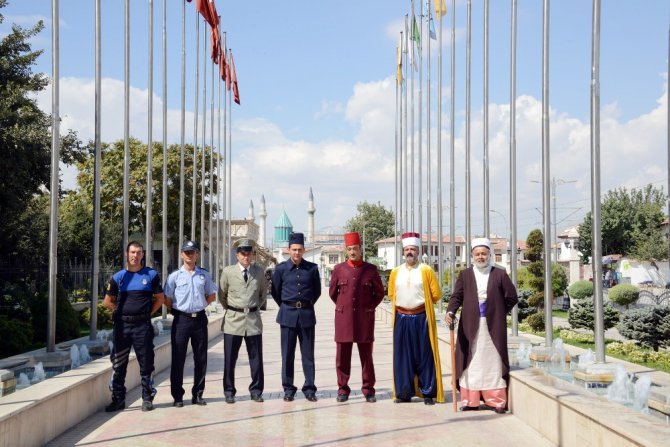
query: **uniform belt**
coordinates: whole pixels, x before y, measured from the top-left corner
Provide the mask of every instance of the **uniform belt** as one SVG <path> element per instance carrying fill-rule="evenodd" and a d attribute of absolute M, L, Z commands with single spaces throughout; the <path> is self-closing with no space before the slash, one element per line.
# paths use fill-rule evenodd
<path fill-rule="evenodd" d="M 241 312 L 246 314 L 250 313 L 255 312 L 258 310 L 258 306 L 250 307 L 239 308 L 232 306 L 228 305 L 226 309 L 231 310 L 237 312 Z"/>
<path fill-rule="evenodd" d="M 131 323 L 146 322 L 151 320 L 151 315 L 149 314 L 145 314 L 141 315 L 122 315 L 119 317 L 121 321 L 129 323 Z"/>
<path fill-rule="evenodd" d="M 415 315 L 426 312 L 425 311 L 425 305 L 421 305 L 421 306 L 414 308 L 410 309 L 401 307 L 400 306 L 396 306 L 396 311 L 401 314 L 406 315 Z"/>
<path fill-rule="evenodd" d="M 299 301 L 285 301 L 282 303 L 290 307 L 297 308 L 305 308 L 312 307 L 312 303 L 307 301 L 301 301 L 297 300 Z"/>
<path fill-rule="evenodd" d="M 205 313 L 204 309 L 200 311 L 194 313 L 190 313 L 184 312 L 174 308 L 172 308 L 172 314 L 175 315 L 181 315 L 186 316 L 191 318 L 195 318 L 199 316 L 200 315 Z"/>

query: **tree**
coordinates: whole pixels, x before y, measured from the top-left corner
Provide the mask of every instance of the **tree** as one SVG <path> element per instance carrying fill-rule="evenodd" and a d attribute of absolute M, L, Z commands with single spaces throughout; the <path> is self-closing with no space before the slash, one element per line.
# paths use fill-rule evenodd
<path fill-rule="evenodd" d="M 650 347 L 655 351 L 658 351 L 660 347 L 666 347 L 670 346 L 670 307 L 666 306 L 653 306 L 644 308 L 633 310 L 624 313 L 623 317 L 617 328 L 622 336 L 639 341 L 642 345 Z"/>
<path fill-rule="evenodd" d="M 41 21 L 31 28 L 25 29 L 16 25 L 12 25 L 12 31 L 0 41 L 0 172 L 12 175 L 0 175 L 0 226 L 3 230 L 0 234 L 0 251 L 10 257 L 25 255 L 17 250 L 17 240 L 22 236 L 16 227 L 17 221 L 32 197 L 42 189 L 49 190 L 51 146 L 51 117 L 39 109 L 35 97 L 35 93 L 44 90 L 49 81 L 43 73 L 32 73 L 32 67 L 42 51 L 32 51 L 29 41 L 43 30 L 44 25 Z M 71 131 L 61 138 L 61 160 L 68 164 L 80 159 L 82 152 L 81 144 L 74 133 Z M 6 0 L 0 0 L 0 9 L 6 6 Z M 0 15 L 0 23 L 4 21 L 4 16 Z"/>
<path fill-rule="evenodd" d="M 656 188 L 650 184 L 642 189 L 632 189 L 628 191 L 625 187 L 608 191 L 603 200 L 601 206 L 602 217 L 601 221 L 602 253 L 607 254 L 616 253 L 642 260 L 659 259 L 667 259 L 667 248 L 660 225 L 664 218 L 663 208 L 666 202 L 667 197 L 662 188 Z M 582 261 L 587 264 L 592 254 L 592 215 L 588 213 L 579 228 L 579 240 L 577 246 L 582 255 Z"/>
<path fill-rule="evenodd" d="M 615 303 L 621 306 L 625 306 L 628 310 L 629 305 L 637 301 L 639 297 L 640 291 L 636 286 L 629 284 L 619 284 L 609 289 L 608 293 L 608 297 L 610 301 Z"/>
<path fill-rule="evenodd" d="M 347 232 L 359 232 L 365 245 L 365 257 L 377 256 L 377 248 L 374 243 L 385 238 L 393 237 L 394 233 L 394 215 L 392 211 L 387 209 L 380 204 L 373 204 L 366 202 L 362 202 L 357 205 L 357 215 L 347 221 L 345 228 Z"/>
<path fill-rule="evenodd" d="M 568 321 L 572 328 L 584 328 L 594 331 L 594 305 L 592 296 L 587 298 L 575 300 L 573 306 L 568 312 Z M 619 322 L 620 314 L 609 302 L 603 304 L 604 326 L 604 330 L 614 327 Z"/>
<path fill-rule="evenodd" d="M 101 186 L 101 258 L 108 262 L 115 261 L 120 262 L 121 244 L 123 209 L 123 175 L 124 141 L 120 140 L 110 144 L 102 144 Z M 80 189 L 63 199 L 63 213 L 61 217 L 64 229 L 63 249 L 73 256 L 77 253 L 84 258 L 91 259 L 92 222 L 86 217 L 92 214 L 94 158 L 93 146 L 89 146 L 88 155 L 77 165 L 79 169 L 78 183 Z M 153 145 L 152 196 L 152 216 L 154 224 L 153 233 L 161 231 L 162 211 L 162 189 L 167 186 L 168 190 L 168 242 L 172 245 L 178 244 L 179 231 L 180 148 L 178 144 L 170 145 L 167 152 L 167 179 L 162 179 L 162 144 L 156 141 Z M 147 145 L 135 139 L 130 139 L 130 171 L 129 210 L 130 214 L 129 233 L 145 233 L 146 217 L 146 197 Z M 184 234 L 191 234 L 192 157 L 192 146 L 186 145 L 185 150 L 184 213 L 186 217 L 184 223 Z M 196 213 L 199 221 L 201 196 L 200 178 L 196 186 Z M 73 247 L 69 249 L 65 247 L 66 242 L 72 244 L 85 240 L 89 241 L 80 253 Z M 209 210 L 210 197 L 205 195 L 206 216 Z M 210 148 L 206 148 L 206 157 L 208 170 Z M 215 156 L 213 171 L 217 172 L 218 160 Z M 209 190 L 209 175 L 205 180 L 205 190 Z M 217 185 L 218 176 L 213 174 L 213 184 Z M 202 148 L 196 155 L 200 162 L 202 155 Z M 216 203 L 212 202 L 212 213 L 216 213 Z M 113 243 L 104 238 L 105 234 L 112 238 Z"/>
<path fill-rule="evenodd" d="M 584 299 L 593 296 L 593 284 L 591 281 L 583 280 L 578 280 L 571 285 L 568 289 L 568 293 L 571 299 Z"/>

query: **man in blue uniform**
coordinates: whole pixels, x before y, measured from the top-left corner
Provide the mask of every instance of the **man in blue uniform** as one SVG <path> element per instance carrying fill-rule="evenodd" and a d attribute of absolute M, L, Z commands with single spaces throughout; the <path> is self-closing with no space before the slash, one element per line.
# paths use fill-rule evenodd
<path fill-rule="evenodd" d="M 144 254 L 143 246 L 137 242 L 130 242 L 126 249 L 127 267 L 115 273 L 108 283 L 103 304 L 113 312 L 113 348 L 111 359 L 113 364 L 112 393 L 112 401 L 104 410 L 110 412 L 125 409 L 125 379 L 131 346 L 135 351 L 140 369 L 143 402 L 141 411 L 151 411 L 154 392 L 152 384 L 152 374 L 154 370 L 154 332 L 150 316 L 162 306 L 164 298 L 160 277 L 155 270 L 142 265 Z"/>
<path fill-rule="evenodd" d="M 321 295 L 321 286 L 318 268 L 316 264 L 303 259 L 304 250 L 304 235 L 300 233 L 292 233 L 289 237 L 289 251 L 290 259 L 279 264 L 276 268 L 272 278 L 271 294 L 279 309 L 276 321 L 281 328 L 282 382 L 284 393 L 284 401 L 288 402 L 293 401 L 297 389 L 294 385 L 294 365 L 296 342 L 299 341 L 305 380 L 302 390 L 307 400 L 313 402 L 317 402 L 315 380 L 314 348 L 316 319 L 313 305 Z"/>
<path fill-rule="evenodd" d="M 183 386 L 183 373 L 189 340 L 193 348 L 194 368 L 194 381 L 192 389 L 192 404 L 207 405 L 203 397 L 207 364 L 208 326 L 208 320 L 205 309 L 216 297 L 216 287 L 212 280 L 210 273 L 197 265 L 200 250 L 196 242 L 186 241 L 181 248 L 181 257 L 183 264 L 180 269 L 173 272 L 168 276 L 165 286 L 166 305 L 171 309 L 174 316 L 171 333 L 171 349 L 172 357 L 170 378 L 171 386 L 171 394 L 174 400 L 173 406 L 183 407 L 183 397 L 185 393 Z"/>

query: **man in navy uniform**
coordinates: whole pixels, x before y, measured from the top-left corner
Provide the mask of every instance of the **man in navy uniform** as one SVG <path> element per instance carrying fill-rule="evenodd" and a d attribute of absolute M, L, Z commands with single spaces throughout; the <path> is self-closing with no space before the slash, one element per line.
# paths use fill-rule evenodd
<path fill-rule="evenodd" d="M 216 299 L 216 286 L 213 282 L 210 273 L 197 265 L 200 250 L 196 242 L 186 241 L 181 248 L 181 258 L 183 262 L 181 268 L 171 273 L 166 280 L 165 288 L 166 304 L 171 309 L 174 316 L 171 333 L 171 351 L 172 357 L 170 377 L 171 387 L 171 393 L 176 407 L 183 407 L 183 373 L 189 340 L 193 348 L 194 370 L 194 381 L 192 389 L 192 404 L 207 405 L 203 397 L 207 365 L 208 321 L 205 308 Z"/>
<path fill-rule="evenodd" d="M 330 282 L 329 293 L 335 305 L 335 340 L 337 344 L 336 359 L 336 368 L 338 384 L 337 402 L 347 402 L 350 392 L 349 381 L 351 370 L 351 360 L 353 344 L 357 344 L 362 370 L 362 392 L 368 402 L 376 402 L 374 385 L 376 380 L 372 354 L 373 350 L 375 315 L 375 309 L 384 298 L 384 289 L 376 266 L 363 261 L 362 256 L 360 235 L 356 232 L 351 232 L 344 235 L 348 260 L 335 266 Z"/>
<path fill-rule="evenodd" d="M 154 332 L 150 316 L 162 306 L 164 298 L 160 277 L 155 270 L 142 265 L 144 254 L 143 246 L 137 242 L 130 242 L 126 248 L 127 267 L 115 273 L 108 283 L 103 304 L 113 312 L 113 348 L 111 359 L 113 364 L 112 393 L 112 402 L 104 408 L 107 413 L 125 409 L 125 379 L 131 346 L 134 350 L 139 364 L 142 390 L 142 411 L 151 411 L 153 407 L 153 399 L 155 392 L 152 385 L 152 376 L 154 369 Z"/>
<path fill-rule="evenodd" d="M 235 381 L 235 367 L 241 345 L 244 339 L 248 355 L 251 374 L 251 382 L 249 389 L 251 399 L 256 402 L 263 402 L 264 378 L 262 346 L 262 336 L 263 324 L 259 310 L 265 305 L 267 298 L 267 284 L 264 271 L 258 264 L 252 263 L 255 243 L 252 239 L 243 239 L 238 242 L 236 255 L 238 262 L 225 268 L 220 275 L 219 287 L 220 291 L 220 302 L 226 310 L 221 328 L 224 334 L 224 398 L 227 403 L 234 403 L 236 394 Z"/>
<path fill-rule="evenodd" d="M 305 380 L 302 390 L 307 400 L 313 402 L 317 402 L 315 380 L 314 348 L 316 319 L 313 305 L 321 294 L 320 275 L 316 264 L 303 259 L 304 250 L 304 235 L 300 233 L 292 233 L 289 237 L 289 251 L 290 259 L 279 264 L 276 268 L 272 278 L 271 296 L 280 308 L 275 321 L 281 325 L 282 385 L 284 390 L 284 401 L 288 402 L 293 401 L 297 389 L 294 385 L 294 365 L 296 342 L 299 341 Z"/>

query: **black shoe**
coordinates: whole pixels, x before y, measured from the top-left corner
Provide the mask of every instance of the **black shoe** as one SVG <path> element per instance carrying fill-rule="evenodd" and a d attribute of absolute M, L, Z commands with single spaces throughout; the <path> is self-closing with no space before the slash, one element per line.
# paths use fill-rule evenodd
<path fill-rule="evenodd" d="M 184 404 L 182 400 L 176 400 L 173 402 L 173 406 L 176 407 L 180 408 L 184 406 Z"/>
<path fill-rule="evenodd" d="M 315 394 L 310 394 L 306 396 L 306 400 L 310 401 L 311 402 L 317 402 L 318 399 L 317 398 Z"/>
<path fill-rule="evenodd" d="M 407 403 L 411 401 L 411 399 L 395 398 L 394 401 L 394 403 Z"/>
<path fill-rule="evenodd" d="M 197 405 L 203 406 L 207 405 L 207 402 L 200 396 L 196 396 L 192 397 L 192 404 Z"/>
<path fill-rule="evenodd" d="M 294 400 L 294 396 L 290 395 L 284 395 L 283 400 L 286 402 L 290 402 Z"/>
<path fill-rule="evenodd" d="M 496 408 L 494 409 L 495 413 L 500 414 L 505 414 L 507 411 L 504 407 L 502 408 Z"/>
<path fill-rule="evenodd" d="M 123 401 L 113 401 L 105 407 L 105 412 L 114 412 L 125 409 L 125 400 Z"/>
<path fill-rule="evenodd" d="M 225 402 L 229 404 L 234 404 L 235 402 L 235 397 L 233 396 L 225 396 Z"/>
<path fill-rule="evenodd" d="M 336 400 L 336 401 L 341 403 L 342 402 L 346 402 L 348 399 L 348 395 L 344 394 L 338 394 Z"/>
<path fill-rule="evenodd" d="M 258 395 L 252 395 L 250 399 L 256 402 L 260 403 L 264 402 L 264 400 L 261 394 L 256 394 Z"/>
<path fill-rule="evenodd" d="M 141 409 L 143 412 L 152 411 L 154 408 L 152 401 L 146 400 L 144 401 L 143 401 Z"/>
<path fill-rule="evenodd" d="M 424 399 L 424 404 L 427 405 L 434 405 L 435 403 L 433 399 L 434 398 L 427 397 L 425 398 Z"/>
<path fill-rule="evenodd" d="M 366 402 L 371 403 L 375 403 L 377 400 L 375 396 L 376 395 L 367 395 L 369 396 L 365 396 L 365 398 Z"/>
<path fill-rule="evenodd" d="M 461 411 L 478 411 L 479 409 L 479 407 L 466 406 L 462 406 L 464 407 L 461 407 Z"/>

